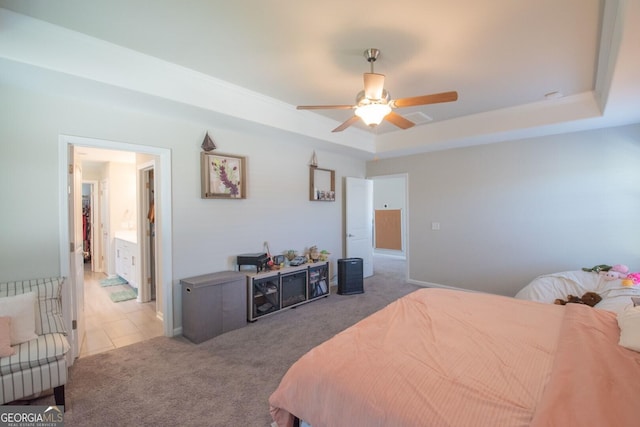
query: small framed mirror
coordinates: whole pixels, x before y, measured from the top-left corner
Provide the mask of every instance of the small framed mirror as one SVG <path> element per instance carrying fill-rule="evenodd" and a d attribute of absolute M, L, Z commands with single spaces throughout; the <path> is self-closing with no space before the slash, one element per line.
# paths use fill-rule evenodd
<path fill-rule="evenodd" d="M 333 170 L 314 167 L 310 167 L 310 182 L 309 201 L 335 201 L 335 171 Z"/>

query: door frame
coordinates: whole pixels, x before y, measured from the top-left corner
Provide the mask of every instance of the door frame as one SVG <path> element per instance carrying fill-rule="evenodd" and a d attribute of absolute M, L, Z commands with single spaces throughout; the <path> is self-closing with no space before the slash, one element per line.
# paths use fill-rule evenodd
<path fill-rule="evenodd" d="M 153 187 L 155 188 L 157 178 L 155 174 L 156 166 L 156 162 L 152 160 L 136 166 L 137 179 L 138 185 L 138 195 L 137 199 L 138 207 L 138 217 L 137 221 L 142 234 L 139 240 L 138 239 L 141 257 L 141 263 L 140 282 L 138 300 L 140 302 L 147 302 L 151 301 L 150 279 L 151 275 L 151 267 L 150 263 L 151 253 L 151 249 L 149 243 L 149 236 L 145 235 L 148 228 L 147 222 L 150 203 L 148 191 L 146 187 L 146 178 L 149 171 L 154 171 Z M 154 238 L 153 253 L 157 255 L 158 251 L 157 240 Z M 157 262 L 154 262 L 154 269 L 153 276 L 157 277 L 158 273 L 157 268 Z"/>
<path fill-rule="evenodd" d="M 68 185 L 67 181 L 69 158 L 68 151 L 71 146 L 82 146 L 141 153 L 158 156 L 159 164 L 155 171 L 157 181 L 156 194 L 157 235 L 159 250 L 157 259 L 159 264 L 157 280 L 161 285 L 163 297 L 162 306 L 164 336 L 174 336 L 172 279 L 173 275 L 172 266 L 172 232 L 171 201 L 171 153 L 170 149 L 75 136 L 61 134 L 58 139 L 59 179 L 59 210 L 60 274 L 71 282 L 74 281 L 69 277 L 71 260 L 69 251 L 70 245 L 69 232 Z M 66 325 L 70 331 L 73 320 L 72 295 L 74 283 L 62 288 L 63 317 Z"/>
<path fill-rule="evenodd" d="M 99 200 L 100 212 L 98 216 L 100 221 L 99 230 L 99 237 L 101 257 L 99 271 L 109 275 L 109 264 L 111 255 L 108 250 L 109 246 L 109 241 L 104 236 L 110 234 L 110 224 L 109 226 L 110 215 L 108 209 L 108 204 L 104 201 L 109 198 L 109 180 L 106 178 L 102 178 L 99 182 Z"/>
<path fill-rule="evenodd" d="M 67 220 L 68 227 L 66 235 L 69 240 L 68 250 L 69 261 L 68 286 L 63 286 L 63 293 L 65 288 L 70 290 L 69 295 L 69 306 L 72 322 L 67 321 L 66 325 L 71 348 L 66 357 L 71 363 L 79 356 L 85 336 L 85 324 L 84 311 L 85 307 L 84 296 L 84 243 L 82 233 L 82 199 L 83 173 L 81 163 L 76 160 L 77 155 L 75 146 L 69 144 L 66 151 L 68 160 L 67 181 L 67 193 L 66 208 L 69 213 Z"/>
<path fill-rule="evenodd" d="M 99 182 L 95 180 L 87 180 L 83 178 L 82 183 L 88 185 L 90 189 L 90 241 L 91 267 L 92 271 L 98 271 L 100 264 L 99 260 L 102 255 L 102 251 L 100 241 L 99 230 L 96 224 L 98 218 L 97 209 L 99 209 L 98 196 Z"/>

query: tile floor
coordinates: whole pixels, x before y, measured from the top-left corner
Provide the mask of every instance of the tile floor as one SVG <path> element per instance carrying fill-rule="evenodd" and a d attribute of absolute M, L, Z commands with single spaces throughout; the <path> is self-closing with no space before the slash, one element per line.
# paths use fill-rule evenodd
<path fill-rule="evenodd" d="M 103 273 L 97 273 L 85 270 L 84 282 L 85 286 L 85 338 L 81 347 L 80 358 L 118 348 L 158 336 L 163 335 L 163 325 L 160 319 L 156 317 L 155 302 L 141 303 L 132 300 L 115 303 L 110 300 L 109 293 L 125 289 L 125 286 L 116 286 L 104 287 L 100 286 L 99 281 L 106 277 Z"/>

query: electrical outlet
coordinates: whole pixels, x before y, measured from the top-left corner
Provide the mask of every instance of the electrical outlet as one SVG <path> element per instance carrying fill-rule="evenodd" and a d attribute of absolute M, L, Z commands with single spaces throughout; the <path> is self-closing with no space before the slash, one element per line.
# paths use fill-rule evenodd
<path fill-rule="evenodd" d="M 438 222 L 432 222 L 431 225 L 431 229 L 436 231 L 439 230 L 440 230 L 440 223 Z"/>

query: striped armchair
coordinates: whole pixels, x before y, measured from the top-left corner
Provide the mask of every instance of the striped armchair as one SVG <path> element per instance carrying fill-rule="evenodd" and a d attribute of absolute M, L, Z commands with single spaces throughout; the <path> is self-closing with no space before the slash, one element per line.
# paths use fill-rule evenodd
<path fill-rule="evenodd" d="M 65 278 L 50 278 L 0 283 L 0 307 L 9 302 L 9 298 L 32 293 L 35 300 L 34 315 L 35 335 L 27 341 L 11 346 L 15 354 L 0 357 L 0 398 L 4 404 L 28 397 L 53 388 L 56 405 L 64 405 L 64 386 L 67 380 L 66 354 L 70 348 L 63 323 L 61 305 L 61 287 Z"/>

